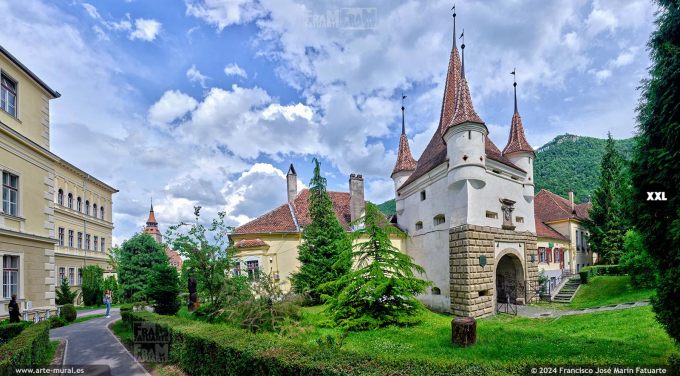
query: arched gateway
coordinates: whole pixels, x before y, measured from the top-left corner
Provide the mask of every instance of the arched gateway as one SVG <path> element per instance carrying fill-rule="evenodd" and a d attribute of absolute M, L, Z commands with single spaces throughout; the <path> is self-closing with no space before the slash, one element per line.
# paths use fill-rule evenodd
<path fill-rule="evenodd" d="M 496 266 L 495 276 L 496 294 L 496 304 L 513 304 L 524 303 L 524 291 L 525 279 L 524 266 L 520 258 L 521 256 L 517 250 L 506 250 L 501 253 Z"/>

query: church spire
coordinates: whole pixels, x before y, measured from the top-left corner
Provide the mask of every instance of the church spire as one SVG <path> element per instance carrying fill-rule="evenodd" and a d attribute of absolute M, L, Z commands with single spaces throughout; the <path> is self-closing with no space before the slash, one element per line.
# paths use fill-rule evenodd
<path fill-rule="evenodd" d="M 158 223 L 157 222 L 155 218 L 155 215 L 153 207 L 153 202 L 151 197 L 151 202 L 149 214 L 146 224 L 149 226 L 156 227 Z"/>
<path fill-rule="evenodd" d="M 518 111 L 517 100 L 517 94 L 516 89 L 517 85 L 516 78 L 516 71 L 514 68 L 511 73 L 513 76 L 514 100 L 514 111 L 511 123 L 511 127 L 508 142 L 503 151 L 503 155 L 518 152 L 522 152 L 535 153 L 535 152 L 526 139 L 521 118 Z"/>
<path fill-rule="evenodd" d="M 402 94 L 402 104 L 401 108 L 402 114 L 402 133 L 401 131 L 399 146 L 397 158 L 392 174 L 392 176 L 402 171 L 411 172 L 415 170 L 417 164 L 416 160 L 412 156 L 405 130 L 405 117 L 404 113 L 405 109 L 404 104 L 404 99 L 407 97 Z"/>

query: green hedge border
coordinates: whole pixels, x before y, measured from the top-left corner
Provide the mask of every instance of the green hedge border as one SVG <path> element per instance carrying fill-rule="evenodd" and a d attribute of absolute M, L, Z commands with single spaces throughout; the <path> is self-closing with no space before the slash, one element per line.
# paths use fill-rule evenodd
<path fill-rule="evenodd" d="M 18 335 L 0 347 L 0 370 L 9 370 L 14 368 L 35 367 L 46 363 L 51 360 L 46 358 L 50 351 L 50 345 L 49 336 L 50 324 L 47 320 L 38 323 L 30 325 Z"/>
<path fill-rule="evenodd" d="M 341 350 L 330 350 L 308 345 L 304 345 L 267 333 L 253 334 L 246 331 L 221 325 L 210 324 L 172 316 L 163 316 L 147 312 L 137 312 L 127 309 L 121 309 L 122 318 L 129 326 L 136 322 L 143 322 L 158 325 L 157 330 L 170 332 L 169 360 L 191 375 L 389 375 L 504 375 L 525 374 L 530 364 L 520 363 L 504 365 L 492 364 L 482 365 L 469 362 L 463 362 L 455 364 L 434 360 L 430 361 L 412 360 L 394 360 L 354 353 Z"/>
<path fill-rule="evenodd" d="M 588 266 L 581 268 L 579 273 L 588 272 L 588 277 L 601 276 L 616 276 L 627 275 L 622 269 L 619 265 L 595 265 L 593 266 Z"/>
<path fill-rule="evenodd" d="M 17 323 L 2 322 L 0 325 L 0 346 L 5 343 L 6 343 L 17 336 L 25 329 L 31 324 L 25 321 L 21 321 Z"/>

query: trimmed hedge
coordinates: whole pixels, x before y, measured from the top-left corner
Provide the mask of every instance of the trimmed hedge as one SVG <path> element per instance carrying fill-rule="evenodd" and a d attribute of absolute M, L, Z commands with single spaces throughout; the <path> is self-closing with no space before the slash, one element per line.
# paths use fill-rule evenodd
<path fill-rule="evenodd" d="M 0 369 L 10 370 L 14 368 L 34 367 L 48 363 L 52 359 L 47 359 L 50 349 L 49 335 L 50 325 L 49 321 L 42 321 L 42 322 L 30 325 L 18 335 L 2 346 L 0 346 Z"/>
<path fill-rule="evenodd" d="M 331 350 L 315 346 L 299 344 L 271 333 L 262 333 L 256 334 L 223 325 L 205 323 L 172 316 L 163 316 L 147 312 L 126 311 L 123 318 L 129 326 L 134 322 L 144 322 L 157 325 L 156 333 L 168 332 L 171 341 L 169 359 L 190 375 L 376 375 L 505 375 L 524 374 L 531 365 L 519 362 L 507 365 L 489 364 L 476 364 L 464 361 L 454 364 L 434 359 L 430 361 L 416 360 L 399 360 L 361 354 L 340 350 Z"/>
<path fill-rule="evenodd" d="M 588 272 L 589 277 L 600 276 L 613 276 L 626 275 L 626 273 L 621 269 L 619 265 L 596 265 L 592 266 L 581 268 L 581 272 Z"/>
<path fill-rule="evenodd" d="M 74 305 L 70 304 L 66 304 L 61 307 L 60 313 L 60 317 L 64 318 L 67 322 L 72 322 L 76 320 L 77 316 L 77 312 Z"/>
<path fill-rule="evenodd" d="M 25 329 L 31 324 L 26 321 L 21 321 L 16 323 L 3 322 L 0 326 L 0 345 L 5 343 L 17 336 Z"/>

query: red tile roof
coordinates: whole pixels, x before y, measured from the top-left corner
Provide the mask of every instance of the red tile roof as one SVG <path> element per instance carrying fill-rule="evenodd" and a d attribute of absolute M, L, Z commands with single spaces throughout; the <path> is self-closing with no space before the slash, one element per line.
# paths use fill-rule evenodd
<path fill-rule="evenodd" d="M 457 90 L 457 95 L 456 104 L 453 117 L 451 121 L 443 131 L 445 133 L 448 128 L 468 122 L 484 124 L 483 120 L 481 118 L 476 112 L 472 103 L 469 87 L 465 77 L 460 77 L 459 82 L 459 86 Z"/>
<path fill-rule="evenodd" d="M 269 212 L 245 224 L 238 227 L 234 230 L 234 234 L 261 233 L 295 233 L 312 222 L 309 216 L 309 206 L 308 202 L 310 193 L 308 189 L 303 189 L 290 204 L 284 204 Z M 328 191 L 336 216 L 343 227 L 349 229 L 350 217 L 350 194 L 345 192 L 336 192 Z M 294 213 L 295 217 L 290 213 Z"/>
<path fill-rule="evenodd" d="M 447 127 L 451 122 L 453 118 L 456 105 L 456 101 L 458 96 L 459 80 L 461 73 L 461 62 L 457 47 L 454 43 L 450 56 L 445 85 L 445 89 L 443 99 L 438 130 L 441 135 L 443 135 Z"/>
<path fill-rule="evenodd" d="M 169 263 L 174 266 L 175 266 L 178 271 L 181 271 L 183 263 L 183 261 L 180 255 L 175 251 L 166 245 L 165 248 L 165 253 L 166 255 L 169 259 Z"/>
<path fill-rule="evenodd" d="M 512 119 L 511 126 L 508 142 L 503 151 L 503 154 L 507 154 L 517 152 L 528 152 L 535 153 L 533 149 L 526 140 L 521 118 L 518 112 L 514 112 Z"/>
<path fill-rule="evenodd" d="M 588 211 L 591 206 L 591 203 L 579 204 L 575 204 L 573 210 L 572 210 L 570 201 L 543 188 L 535 197 L 534 204 L 534 209 L 536 222 L 547 222 L 566 219 L 571 219 L 584 220 L 589 218 Z"/>
<path fill-rule="evenodd" d="M 394 168 L 392 172 L 392 176 L 398 172 L 407 171 L 414 171 L 417 164 L 415 160 L 412 156 L 409 146 L 407 137 L 403 132 L 400 137 L 400 140 L 397 158 Z"/>
<path fill-rule="evenodd" d="M 536 232 L 538 237 L 550 238 L 554 239 L 563 240 L 567 240 L 567 238 L 548 225 L 536 219 Z"/>
<path fill-rule="evenodd" d="M 262 240 L 258 238 L 254 238 L 256 239 L 242 239 L 235 243 L 235 247 L 238 248 L 248 248 L 263 247 L 267 247 L 268 245 L 267 243 Z"/>

